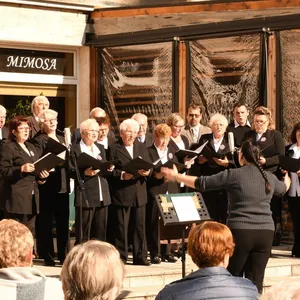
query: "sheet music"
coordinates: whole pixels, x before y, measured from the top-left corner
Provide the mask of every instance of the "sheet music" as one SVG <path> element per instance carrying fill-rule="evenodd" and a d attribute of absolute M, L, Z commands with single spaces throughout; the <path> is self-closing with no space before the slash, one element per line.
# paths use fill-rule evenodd
<path fill-rule="evenodd" d="M 181 197 L 171 197 L 172 202 L 179 220 L 180 222 L 193 221 L 201 220 L 197 209 L 194 202 L 193 197 L 189 196 L 183 196 Z"/>

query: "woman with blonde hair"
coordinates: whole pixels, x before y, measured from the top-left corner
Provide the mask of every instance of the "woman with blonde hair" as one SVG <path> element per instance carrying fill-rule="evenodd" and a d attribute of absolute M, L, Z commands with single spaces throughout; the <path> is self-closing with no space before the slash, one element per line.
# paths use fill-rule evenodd
<path fill-rule="evenodd" d="M 65 300 L 111 300 L 116 299 L 120 291 L 125 274 L 124 266 L 120 258 L 120 255 L 114 246 L 106 242 L 93 240 L 76 246 L 70 251 L 63 265 L 61 273 L 61 278 Z"/>
<path fill-rule="evenodd" d="M 68 154 L 64 164 L 55 168 L 49 172 L 49 176 L 45 184 L 39 187 L 40 195 L 40 212 L 37 218 L 37 227 L 36 231 L 37 237 L 37 247 L 39 256 L 43 258 L 45 266 L 55 266 L 54 253 L 53 237 L 52 233 L 53 221 L 55 218 L 57 243 L 57 255 L 61 265 L 62 264 L 67 253 L 69 237 L 69 202 L 70 180 L 68 175 Z M 44 109 L 39 115 L 39 125 L 41 129 L 30 142 L 41 152 L 43 156 L 50 152 L 48 145 L 49 140 L 54 140 L 60 144 L 64 144 L 64 136 L 58 134 L 57 132 L 58 120 L 57 122 L 58 113 L 51 109 Z"/>

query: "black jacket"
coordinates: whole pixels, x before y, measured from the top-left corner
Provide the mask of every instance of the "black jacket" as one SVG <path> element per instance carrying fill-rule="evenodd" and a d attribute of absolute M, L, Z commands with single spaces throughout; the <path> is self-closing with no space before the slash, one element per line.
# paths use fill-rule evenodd
<path fill-rule="evenodd" d="M 88 208 L 99 207 L 103 205 L 106 206 L 110 204 L 111 200 L 108 183 L 105 177 L 109 176 L 111 174 L 105 170 L 104 171 L 100 171 L 97 175 L 93 176 L 85 176 L 84 171 L 86 169 L 79 169 L 80 176 L 83 181 L 84 191 L 88 204 L 87 206 L 85 199 L 82 197 L 82 204 L 84 208 Z M 75 159 L 79 157 L 82 152 L 80 147 L 80 143 L 72 144 L 71 151 L 71 156 Z M 78 183 L 76 179 L 75 181 L 76 188 L 75 193 L 75 207 L 78 207 L 80 204 L 80 195 L 78 187 Z M 99 148 L 101 157 L 103 162 L 107 161 L 106 157 L 106 153 L 103 145 L 95 144 Z M 71 177 L 76 178 L 76 171 L 71 158 L 70 167 Z M 98 178 L 100 179 L 103 201 L 100 201 Z"/>
<path fill-rule="evenodd" d="M 66 150 L 66 163 L 62 166 L 57 166 L 54 171 L 49 172 L 49 176 L 44 184 L 40 186 L 40 191 L 44 193 L 53 193 L 51 194 L 59 193 L 62 189 L 66 192 L 70 193 L 70 182 L 68 174 L 68 160 L 69 156 Z M 42 153 L 41 157 L 49 152 L 47 149 L 47 143 L 49 138 L 47 134 L 40 132 L 38 132 L 33 139 L 29 141 L 36 147 L 38 151 Z M 57 135 L 58 140 L 59 139 L 60 143 L 64 143 L 64 137 Z"/>
<path fill-rule="evenodd" d="M 119 160 L 120 162 L 113 171 L 110 179 L 110 187 L 112 202 L 115 205 L 125 207 L 141 206 L 147 203 L 147 199 L 146 178 L 142 176 L 128 180 L 121 180 L 122 168 L 133 159 L 139 156 L 145 160 L 150 161 L 148 153 L 144 143 L 142 143 L 135 141 L 133 145 L 133 158 L 130 155 L 124 145 L 121 138 L 118 142 L 110 146 L 108 150 L 108 160 Z"/>
<path fill-rule="evenodd" d="M 268 129 L 261 137 L 257 142 L 256 139 L 257 134 L 255 130 L 252 130 L 246 133 L 243 140 L 250 140 L 255 142 L 259 145 L 262 155 L 266 160 L 266 164 L 263 166 L 265 170 L 274 173 L 278 167 L 279 161 L 279 155 L 285 155 L 285 146 L 284 141 L 280 132 L 276 130 L 270 130 Z"/>
<path fill-rule="evenodd" d="M 37 213 L 39 210 L 39 191 L 35 176 L 30 173 L 21 173 L 21 166 L 27 163 L 33 163 L 41 156 L 33 145 L 28 142 L 24 142 L 30 152 L 30 156 L 17 142 L 11 141 L 6 143 L 5 143 L 1 149 L 0 156 L 0 196 L 0 205 L 3 210 L 10 213 L 25 214 L 33 214 L 32 207 L 32 192 L 34 192 Z"/>

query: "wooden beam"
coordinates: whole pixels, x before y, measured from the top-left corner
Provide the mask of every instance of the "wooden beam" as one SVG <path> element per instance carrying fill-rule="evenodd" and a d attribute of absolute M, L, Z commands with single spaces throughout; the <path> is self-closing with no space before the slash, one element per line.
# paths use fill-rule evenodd
<path fill-rule="evenodd" d="M 178 77 L 179 83 L 179 112 L 185 119 L 186 111 L 186 46 L 184 42 L 180 42 L 179 47 L 179 79 Z"/>
<path fill-rule="evenodd" d="M 127 17 L 147 15 L 153 15 L 174 14 L 193 13 L 197 12 L 220 11 L 226 11 L 249 10 L 261 10 L 273 8 L 295 7 L 300 6 L 300 0 L 259 0 L 257 1 L 239 2 L 204 4 L 187 5 L 162 7 L 142 8 L 128 9 L 112 10 L 108 10 L 102 11 L 98 10 L 91 13 L 92 18 L 117 18 Z"/>
<path fill-rule="evenodd" d="M 97 101 L 99 98 L 98 75 L 97 64 L 98 61 L 97 56 L 97 51 L 95 48 L 91 47 L 90 48 L 90 107 L 91 109 L 97 106 Z"/>
<path fill-rule="evenodd" d="M 267 105 L 270 110 L 271 110 L 274 121 L 276 125 L 276 121 L 275 119 L 277 114 L 276 113 L 276 105 L 277 101 L 276 96 L 276 38 L 275 34 L 273 34 L 269 36 L 269 41 L 268 46 L 269 44 L 268 53 L 268 59 L 267 86 Z"/>

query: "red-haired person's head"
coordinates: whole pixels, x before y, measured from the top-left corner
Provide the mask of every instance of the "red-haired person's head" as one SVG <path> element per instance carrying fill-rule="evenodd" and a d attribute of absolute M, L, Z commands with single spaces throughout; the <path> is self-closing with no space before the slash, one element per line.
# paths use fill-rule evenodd
<path fill-rule="evenodd" d="M 11 119 L 8 125 L 9 131 L 8 138 L 12 141 L 22 142 L 26 141 L 29 137 L 30 131 L 30 123 L 26 117 L 22 116 L 16 116 L 12 119 Z"/>
<path fill-rule="evenodd" d="M 192 229 L 189 235 L 188 246 L 188 253 L 191 257 L 194 263 L 200 268 L 213 267 L 219 266 L 228 267 L 229 259 L 232 255 L 234 250 L 234 244 L 232 234 L 230 230 L 227 226 L 217 222 L 211 221 L 207 221 L 198 225 Z"/>

